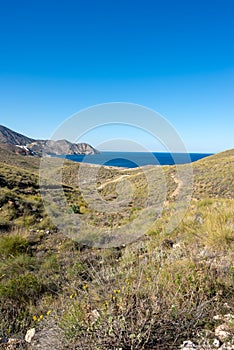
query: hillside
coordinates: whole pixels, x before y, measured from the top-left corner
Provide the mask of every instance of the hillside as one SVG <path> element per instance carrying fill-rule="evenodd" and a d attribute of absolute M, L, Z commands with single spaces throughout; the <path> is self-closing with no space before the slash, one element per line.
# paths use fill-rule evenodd
<path fill-rule="evenodd" d="M 17 155 L 0 148 L 0 185 L 1 189 L 0 204 L 0 303 L 1 333 L 3 338 L 14 338 L 16 346 L 22 349 L 36 350 L 43 349 L 92 349 L 96 350 L 131 349 L 165 350 L 187 348 L 182 342 L 191 341 L 197 350 L 220 349 L 231 349 L 233 345 L 234 285 L 233 267 L 234 255 L 234 224 L 233 220 L 234 204 L 234 149 L 192 163 L 193 175 L 193 185 L 192 198 L 182 221 L 171 233 L 164 229 L 174 212 L 177 199 L 180 195 L 185 178 L 179 179 L 175 166 L 122 169 L 103 167 L 98 172 L 95 185 L 91 180 L 97 166 L 83 165 L 90 177 L 85 177 L 78 182 L 79 163 L 64 161 L 62 175 L 63 189 L 66 200 L 63 219 L 77 217 L 90 224 L 90 228 L 72 240 L 59 229 L 47 214 L 40 192 L 38 172 L 40 159 Z M 126 224 L 136 220 L 146 203 L 156 209 L 159 199 L 164 199 L 162 212 L 144 235 L 139 234 L 142 226 L 135 226 L 136 233 L 128 232 Z M 95 249 L 96 231 L 114 229 L 123 226 L 125 237 L 136 238 L 130 244 L 122 245 L 113 237 L 114 247 Z M 60 175 L 57 159 L 49 158 L 46 172 L 50 193 L 58 193 Z M 95 197 L 99 194 L 110 208 L 120 195 L 120 201 L 114 212 L 94 210 L 89 204 L 89 196 Z M 24 341 L 25 331 L 35 327 L 36 333 L 30 345 Z M 153 179 L 152 197 L 147 192 L 147 179 Z M 161 197 L 160 190 L 163 186 L 162 176 L 166 182 L 166 198 Z M 131 200 L 125 197 L 129 182 L 132 189 Z M 58 207 L 51 207 L 54 214 L 63 207 L 58 197 Z M 90 191 L 84 196 L 85 183 Z M 186 190 L 182 195 L 182 202 L 188 195 Z M 190 165 L 180 165 L 180 169 L 185 169 Z M 8 345 L 0 343 L 0 349 Z M 103 246 L 108 246 L 104 240 Z"/>
<path fill-rule="evenodd" d="M 195 180 L 194 183 L 194 194 L 196 194 L 197 198 L 203 198 L 207 196 L 215 198 L 223 197 L 224 198 L 233 198 L 234 184 L 234 169 L 233 165 L 234 159 L 234 150 L 229 150 L 200 160 L 194 164 L 193 171 Z"/>
<path fill-rule="evenodd" d="M 11 149 L 11 145 L 6 144 L 2 147 L 1 143 L 0 146 L 0 162 L 5 164 L 1 166 L 4 167 L 8 165 L 13 165 L 13 166 L 25 169 L 31 170 L 35 170 L 38 172 L 39 167 L 40 163 L 40 159 L 36 157 L 26 157 L 21 154 L 17 154 L 13 151 L 12 153 Z"/>
<path fill-rule="evenodd" d="M 14 145 L 22 145 L 26 146 L 29 142 L 30 143 L 34 141 L 34 139 L 30 138 L 16 132 L 15 132 L 8 128 L 4 126 L 0 125 L 0 142 Z"/>

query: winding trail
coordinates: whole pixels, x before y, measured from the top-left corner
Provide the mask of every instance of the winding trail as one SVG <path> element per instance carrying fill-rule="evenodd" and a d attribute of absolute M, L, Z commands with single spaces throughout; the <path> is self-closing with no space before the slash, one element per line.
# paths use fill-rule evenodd
<path fill-rule="evenodd" d="M 175 197 L 179 194 L 180 190 L 183 185 L 183 184 L 182 180 L 177 178 L 173 173 L 171 176 L 176 184 L 177 184 L 177 187 L 170 196 L 170 198 L 174 198 Z"/>
<path fill-rule="evenodd" d="M 111 183 L 119 182 L 119 181 L 125 177 L 128 177 L 132 175 L 120 175 L 119 177 L 115 179 L 109 180 L 104 183 L 97 188 L 99 190 L 103 189 L 105 186 Z"/>

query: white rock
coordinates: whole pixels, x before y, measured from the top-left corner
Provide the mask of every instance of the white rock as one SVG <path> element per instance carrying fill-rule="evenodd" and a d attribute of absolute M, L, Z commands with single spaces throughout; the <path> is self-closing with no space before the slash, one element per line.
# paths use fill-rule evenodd
<path fill-rule="evenodd" d="M 229 329 L 227 325 L 226 324 L 222 324 L 218 326 L 215 330 L 215 336 L 219 338 L 218 339 L 222 341 L 223 342 L 228 339 L 231 335 L 229 331 Z"/>
<path fill-rule="evenodd" d="M 95 322 L 100 318 L 100 314 L 95 308 L 94 311 L 93 309 L 89 315 L 90 319 L 92 323 L 91 323 L 92 325 L 96 323 Z"/>
<path fill-rule="evenodd" d="M 173 249 L 177 249 L 181 248 L 181 243 L 175 243 L 177 244 L 173 244 Z"/>
<path fill-rule="evenodd" d="M 234 349 L 234 345 L 233 345 L 230 343 L 225 343 L 218 349 L 221 350 L 233 350 Z"/>
<path fill-rule="evenodd" d="M 29 343 L 31 343 L 32 340 L 35 335 L 35 328 L 32 328 L 28 330 L 25 336 L 25 341 Z"/>
<path fill-rule="evenodd" d="M 225 307 L 229 309 L 231 309 L 230 305 L 226 302 L 222 305 Z"/>
<path fill-rule="evenodd" d="M 218 320 L 232 321 L 233 318 L 234 320 L 234 315 L 233 315 L 229 313 L 230 314 L 226 314 L 222 316 L 223 315 L 215 315 L 213 318 L 213 319 Z"/>
<path fill-rule="evenodd" d="M 185 350 L 186 349 L 187 350 L 196 348 L 196 346 L 192 341 L 188 340 L 189 341 L 184 341 L 182 346 L 180 347 Z"/>
<path fill-rule="evenodd" d="M 234 320 L 234 315 L 233 315 L 229 313 L 230 314 L 225 314 L 224 317 L 225 321 L 232 322 L 230 321 Z"/>
<path fill-rule="evenodd" d="M 222 317 L 220 315 L 216 315 L 212 318 L 215 320 L 222 320 Z"/>
<path fill-rule="evenodd" d="M 214 347 L 219 348 L 220 346 L 220 341 L 218 339 L 214 339 L 213 344 Z"/>
<path fill-rule="evenodd" d="M 96 319 L 100 318 L 100 313 L 95 309 L 91 311 L 91 313 L 95 320 L 98 320 Z"/>

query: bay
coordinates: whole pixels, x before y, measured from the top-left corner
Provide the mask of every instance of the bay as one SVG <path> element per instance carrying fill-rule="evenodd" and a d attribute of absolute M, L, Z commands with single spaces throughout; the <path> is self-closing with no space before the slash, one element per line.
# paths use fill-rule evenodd
<path fill-rule="evenodd" d="M 210 153 L 177 153 L 155 152 L 101 152 L 100 154 L 88 155 L 73 155 L 59 156 L 77 162 L 83 162 L 93 164 L 103 165 L 110 166 L 128 168 L 133 168 L 141 166 L 152 165 L 169 165 L 190 163 L 208 156 L 213 155 Z"/>

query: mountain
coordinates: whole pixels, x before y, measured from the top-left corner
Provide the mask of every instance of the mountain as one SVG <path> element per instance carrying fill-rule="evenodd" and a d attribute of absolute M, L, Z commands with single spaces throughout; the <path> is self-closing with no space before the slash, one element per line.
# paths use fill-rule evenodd
<path fill-rule="evenodd" d="M 90 145 L 86 143 L 72 143 L 66 140 L 60 140 L 56 141 L 52 140 L 36 140 L 23 135 L 16 132 L 4 126 L 0 125 L 0 147 L 14 153 L 23 155 L 42 156 L 42 154 L 55 155 L 66 154 L 70 154 L 74 155 L 79 154 L 95 154 L 100 153 Z"/>
<path fill-rule="evenodd" d="M 18 133 L 4 126 L 0 125 L 0 142 L 3 143 L 14 145 L 18 145 L 25 146 L 29 143 L 30 143 L 36 140 L 33 139 Z"/>
<path fill-rule="evenodd" d="M 37 140 L 39 141 L 34 141 L 31 143 L 27 145 L 30 150 L 34 152 L 38 155 L 40 156 L 44 153 L 51 155 L 72 154 L 72 155 L 81 154 L 95 154 L 100 153 L 96 150 L 90 145 L 86 143 L 77 143 L 79 144 L 72 143 L 66 140 L 60 140 L 56 141 L 52 140 Z"/>

